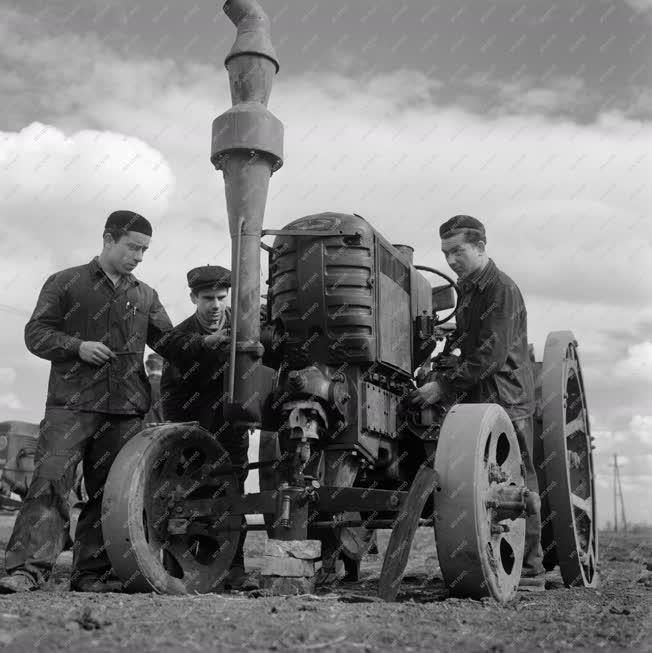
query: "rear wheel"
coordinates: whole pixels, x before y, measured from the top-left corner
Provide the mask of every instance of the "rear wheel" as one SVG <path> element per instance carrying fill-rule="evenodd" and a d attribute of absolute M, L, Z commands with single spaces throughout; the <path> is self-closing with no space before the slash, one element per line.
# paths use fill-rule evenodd
<path fill-rule="evenodd" d="M 537 465 L 540 469 L 540 493 L 545 496 L 546 502 L 542 508 L 542 523 L 552 525 L 552 541 L 549 532 L 542 540 L 549 564 L 553 561 L 558 562 L 565 585 L 593 587 L 597 586 L 598 538 L 595 505 L 594 471 L 588 411 L 576 341 L 571 331 L 561 331 L 550 333 L 545 344 L 544 358 L 540 373 L 542 424 L 540 439 L 543 458 Z"/>

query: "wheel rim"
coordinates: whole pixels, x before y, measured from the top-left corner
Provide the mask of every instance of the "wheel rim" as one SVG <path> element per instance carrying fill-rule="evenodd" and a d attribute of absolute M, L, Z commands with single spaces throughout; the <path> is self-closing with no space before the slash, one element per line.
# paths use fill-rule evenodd
<path fill-rule="evenodd" d="M 446 585 L 452 595 L 476 598 L 489 595 L 501 602 L 507 601 L 515 594 L 521 573 L 525 533 L 525 519 L 513 511 L 507 515 L 505 497 L 521 495 L 525 490 L 521 454 L 511 421 L 502 408 L 492 404 L 455 405 L 449 412 L 440 432 L 435 461 L 435 467 L 440 488 L 435 494 L 435 533 L 439 562 Z"/>
<path fill-rule="evenodd" d="M 547 494 L 561 575 L 566 584 L 592 587 L 597 584 L 598 542 L 595 506 L 594 473 L 590 430 L 586 399 L 576 340 L 570 331 L 550 333 L 546 342 L 542 372 L 543 429 L 542 434 L 544 458 L 542 464 L 546 481 L 545 490 Z"/>
<path fill-rule="evenodd" d="M 415 476 L 410 487 L 405 507 L 397 517 L 385 553 L 379 583 L 379 597 L 386 601 L 394 601 L 400 589 L 400 583 L 407 564 L 414 536 L 426 503 L 435 489 L 436 483 L 436 476 L 433 468 L 423 464 Z"/>
<path fill-rule="evenodd" d="M 114 569 L 129 591 L 154 591 L 179 594 L 209 592 L 218 586 L 226 574 L 235 553 L 239 534 L 240 516 L 214 516 L 224 530 L 205 533 L 172 534 L 167 531 L 168 517 L 173 517 L 170 502 L 183 497 L 190 499 L 206 499 L 216 495 L 215 487 L 207 487 L 208 475 L 218 466 L 230 464 L 228 456 L 220 445 L 208 432 L 193 424 L 171 424 L 151 427 L 138 434 L 122 449 L 111 469 L 105 489 L 103 504 L 103 528 L 108 553 Z M 230 496 L 237 491 L 237 478 L 233 475 L 222 478 L 222 495 Z"/>

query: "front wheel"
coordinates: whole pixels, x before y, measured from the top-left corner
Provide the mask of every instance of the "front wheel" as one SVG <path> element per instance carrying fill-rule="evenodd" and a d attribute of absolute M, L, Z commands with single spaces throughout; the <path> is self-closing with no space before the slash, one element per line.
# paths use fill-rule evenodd
<path fill-rule="evenodd" d="M 440 566 L 445 583 L 452 595 L 473 598 L 492 596 L 503 604 L 515 595 L 521 574 L 525 539 L 525 520 L 522 514 L 528 492 L 525 486 L 521 455 L 512 423 L 504 409 L 495 404 L 459 404 L 450 409 L 440 431 L 435 460 L 435 469 L 439 486 L 435 494 L 435 535 Z"/>
<path fill-rule="evenodd" d="M 212 475 L 216 469 L 230 464 L 229 456 L 214 437 L 195 423 L 167 423 L 146 428 L 129 441 L 116 457 L 108 476 L 103 499 L 103 531 L 108 554 L 113 567 L 128 591 L 156 592 L 178 594 L 214 592 L 226 575 L 237 548 L 241 516 L 211 515 L 212 524 L 193 524 L 183 533 L 171 526 L 177 510 L 183 510 L 183 500 L 206 500 L 233 495 L 239 491 L 236 475 Z"/>

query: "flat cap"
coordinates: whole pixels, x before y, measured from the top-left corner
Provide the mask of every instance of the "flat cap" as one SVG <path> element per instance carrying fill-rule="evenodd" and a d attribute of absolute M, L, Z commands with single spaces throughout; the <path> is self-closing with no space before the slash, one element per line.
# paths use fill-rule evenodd
<path fill-rule="evenodd" d="M 220 266 L 206 265 L 191 269 L 187 274 L 188 285 L 194 291 L 209 288 L 231 288 L 231 272 L 227 269 Z"/>
<path fill-rule="evenodd" d="M 439 234 L 441 238 L 445 238 L 455 235 L 454 232 L 463 229 L 472 229 L 480 232 L 483 238 L 486 239 L 485 227 L 479 220 L 471 216 L 465 215 L 458 215 L 451 218 L 442 224 L 439 229 Z"/>
<path fill-rule="evenodd" d="M 149 221 L 141 215 L 129 210 L 119 210 L 113 212 L 109 215 L 105 224 L 105 229 L 120 229 L 126 231 L 133 231 L 141 233 L 150 237 L 152 236 L 152 227 Z"/>

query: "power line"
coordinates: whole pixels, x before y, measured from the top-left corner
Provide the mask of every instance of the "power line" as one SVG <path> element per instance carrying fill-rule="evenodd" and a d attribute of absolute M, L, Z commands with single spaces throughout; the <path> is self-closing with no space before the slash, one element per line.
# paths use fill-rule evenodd
<path fill-rule="evenodd" d="M 613 454 L 614 461 L 613 465 L 614 469 L 614 488 L 613 497 L 614 519 L 614 531 L 618 532 L 618 502 L 620 502 L 621 514 L 621 520 L 624 532 L 627 532 L 627 524 L 625 514 L 624 497 L 623 497 L 619 466 L 618 465 L 618 454 Z"/>

